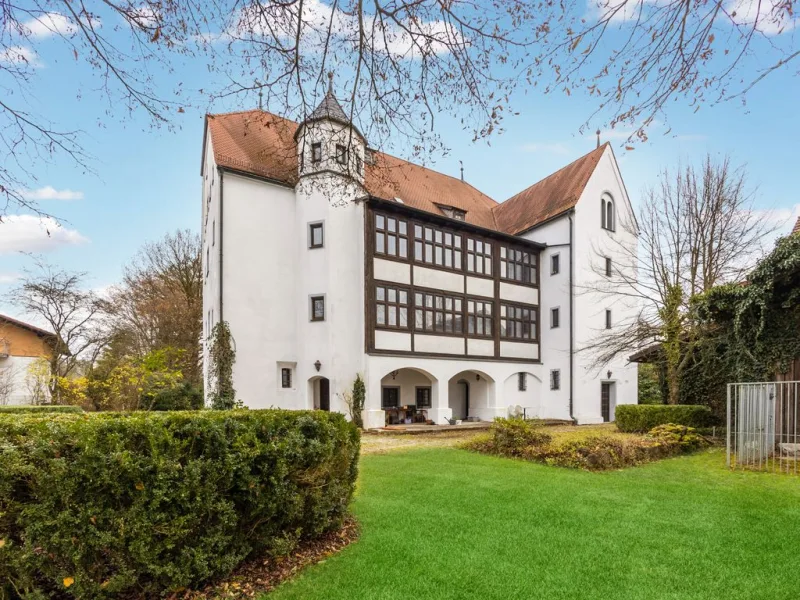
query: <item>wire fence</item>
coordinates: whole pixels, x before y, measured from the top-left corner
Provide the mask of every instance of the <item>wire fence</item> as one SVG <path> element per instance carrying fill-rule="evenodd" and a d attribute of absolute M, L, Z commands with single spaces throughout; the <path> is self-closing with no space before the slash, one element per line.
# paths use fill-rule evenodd
<path fill-rule="evenodd" d="M 788 473 L 797 475 L 800 458 L 800 382 L 796 381 L 727 384 L 727 463 L 730 468 L 736 468 Z"/>

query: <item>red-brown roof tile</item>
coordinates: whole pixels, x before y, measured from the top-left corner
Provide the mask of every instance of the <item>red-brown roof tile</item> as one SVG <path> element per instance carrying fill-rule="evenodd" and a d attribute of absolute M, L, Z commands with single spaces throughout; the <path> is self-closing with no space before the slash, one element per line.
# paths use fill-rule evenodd
<path fill-rule="evenodd" d="M 798 217 L 798 218 L 791 233 L 794 234 L 800 232 L 800 217 Z"/>
<path fill-rule="evenodd" d="M 606 143 L 531 186 L 500 204 L 494 211 L 498 227 L 507 233 L 518 234 L 536 225 L 565 212 L 575 206 L 608 144 Z"/>
<path fill-rule="evenodd" d="M 364 186 L 370 195 L 386 200 L 399 199 L 407 206 L 442 216 L 439 205 L 453 206 L 466 212 L 465 221 L 474 225 L 508 233 L 518 233 L 575 205 L 604 149 L 604 145 L 501 204 L 464 181 L 381 152 L 375 152 L 373 164 L 366 164 Z M 297 160 L 295 136 L 298 124 L 265 111 L 252 110 L 241 112 L 206 116 L 215 158 L 219 166 L 255 174 L 291 186 L 297 184 Z"/>

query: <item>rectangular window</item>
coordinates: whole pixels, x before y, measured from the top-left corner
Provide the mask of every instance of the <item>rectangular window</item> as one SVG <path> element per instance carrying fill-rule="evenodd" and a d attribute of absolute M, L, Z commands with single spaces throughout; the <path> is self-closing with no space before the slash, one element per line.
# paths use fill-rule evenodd
<path fill-rule="evenodd" d="M 612 276 L 612 262 L 611 258 L 606 257 L 605 260 L 605 274 L 608 278 Z"/>
<path fill-rule="evenodd" d="M 408 329 L 408 291 L 405 289 L 377 285 L 375 298 L 376 314 L 376 325 L 381 328 L 400 329 Z"/>
<path fill-rule="evenodd" d="M 212 246 L 215 246 L 216 232 L 215 224 L 215 220 L 212 220 Z"/>
<path fill-rule="evenodd" d="M 325 296 L 313 296 L 310 298 L 311 306 L 311 321 L 325 321 Z"/>
<path fill-rule="evenodd" d="M 281 368 L 281 388 L 288 389 L 292 387 L 292 375 L 291 368 Z"/>
<path fill-rule="evenodd" d="M 611 329 L 612 327 L 612 316 L 611 311 L 612 310 L 608 309 L 605 312 L 605 328 L 607 329 Z"/>
<path fill-rule="evenodd" d="M 400 258 L 408 258 L 408 226 L 406 221 L 390 216 L 379 214 L 375 214 L 375 250 L 376 254 L 383 254 Z"/>
<path fill-rule="evenodd" d="M 560 271 L 560 254 L 556 254 L 551 256 L 551 275 L 557 275 Z"/>
<path fill-rule="evenodd" d="M 363 162 L 361 157 L 360 154 L 356 153 L 355 158 L 356 171 L 358 175 L 362 175 L 363 173 Z"/>
<path fill-rule="evenodd" d="M 312 163 L 316 164 L 321 161 L 321 143 L 313 143 L 311 146 L 312 159 Z"/>
<path fill-rule="evenodd" d="M 560 390 L 560 370 L 550 370 L 550 390 Z"/>
<path fill-rule="evenodd" d="M 393 408 L 399 408 L 399 396 L 400 388 L 396 387 L 386 387 L 382 389 L 382 400 L 381 405 L 382 409 Z"/>
<path fill-rule="evenodd" d="M 309 248 L 322 248 L 324 241 L 323 223 L 313 223 L 309 225 Z"/>
<path fill-rule="evenodd" d="M 492 317 L 492 302 L 487 302 L 468 299 L 467 301 L 468 335 L 473 336 L 491 337 L 493 332 Z"/>
<path fill-rule="evenodd" d="M 538 309 L 534 307 L 530 307 L 501 304 L 500 311 L 500 337 L 506 339 L 528 341 L 535 341 L 537 338 L 537 315 Z"/>
<path fill-rule="evenodd" d="M 431 401 L 431 387 L 416 387 L 416 408 L 430 408 L 432 404 Z"/>
<path fill-rule="evenodd" d="M 347 165 L 347 150 L 346 146 L 337 143 L 336 148 L 336 161 L 341 165 Z"/>
<path fill-rule="evenodd" d="M 207 278 L 209 274 L 210 260 L 210 248 L 206 247 L 206 264 L 205 275 Z"/>
<path fill-rule="evenodd" d="M 521 372 L 518 375 L 518 391 L 523 392 L 527 390 L 527 373 Z"/>
<path fill-rule="evenodd" d="M 492 276 L 492 247 L 491 243 L 479 240 L 467 238 L 467 271 L 472 273 L 483 274 Z"/>
<path fill-rule="evenodd" d="M 463 302 L 461 298 L 422 292 L 415 292 L 415 330 L 420 331 L 453 334 L 463 334 Z"/>
<path fill-rule="evenodd" d="M 560 308 L 556 307 L 551 309 L 551 329 L 560 328 Z"/>
<path fill-rule="evenodd" d="M 537 254 L 510 248 L 504 246 L 500 248 L 500 274 L 501 278 L 512 280 L 525 284 L 537 284 L 537 264 L 538 258 Z"/>
<path fill-rule="evenodd" d="M 414 228 L 415 248 L 415 261 L 441 266 L 458 270 L 462 270 L 462 236 L 457 234 L 429 226 L 415 224 Z"/>

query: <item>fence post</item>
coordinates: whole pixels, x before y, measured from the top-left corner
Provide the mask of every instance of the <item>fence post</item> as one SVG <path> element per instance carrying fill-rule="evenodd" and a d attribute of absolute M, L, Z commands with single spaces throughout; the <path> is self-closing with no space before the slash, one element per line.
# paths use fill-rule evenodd
<path fill-rule="evenodd" d="M 731 415 L 731 388 L 732 384 L 728 383 L 727 386 L 727 399 L 726 403 L 727 407 L 726 425 L 726 464 L 729 469 L 731 466 L 731 424 L 732 420 Z"/>

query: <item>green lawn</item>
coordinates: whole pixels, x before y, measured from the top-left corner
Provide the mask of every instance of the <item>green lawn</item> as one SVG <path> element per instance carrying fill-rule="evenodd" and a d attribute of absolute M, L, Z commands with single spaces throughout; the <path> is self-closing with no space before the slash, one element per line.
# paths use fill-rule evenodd
<path fill-rule="evenodd" d="M 455 449 L 424 449 L 363 457 L 354 511 L 363 527 L 361 540 L 268 595 L 268 600 L 484 599 L 735 599 L 796 600 L 800 595 L 800 479 L 766 474 L 730 473 L 724 469 L 724 454 L 713 451 L 616 472 L 588 473 L 478 455 Z"/>

